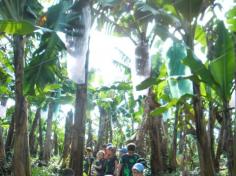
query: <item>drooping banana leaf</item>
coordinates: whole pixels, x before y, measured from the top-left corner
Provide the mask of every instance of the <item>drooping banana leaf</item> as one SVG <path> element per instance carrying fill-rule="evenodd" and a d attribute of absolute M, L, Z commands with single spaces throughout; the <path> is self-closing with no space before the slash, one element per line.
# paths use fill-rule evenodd
<path fill-rule="evenodd" d="M 193 81 L 201 81 L 207 84 L 214 89 L 216 89 L 217 84 L 214 79 L 211 73 L 207 68 L 202 62 L 200 59 L 199 60 L 190 49 L 188 49 L 186 58 L 183 59 L 183 63 L 188 66 L 190 67 L 192 73 L 195 77 L 195 80 Z"/>
<path fill-rule="evenodd" d="M 182 62 L 182 61 L 186 56 L 186 50 L 183 44 L 179 42 L 174 42 L 172 46 L 170 48 L 167 53 L 167 57 L 168 75 L 171 76 L 182 76 L 187 74 L 188 69 Z M 182 79 L 183 80 L 177 80 L 171 79 L 167 81 L 169 81 L 170 89 L 171 93 L 173 98 L 178 98 L 187 93 L 191 94 L 192 92 L 192 85 L 190 81 Z"/>
<path fill-rule="evenodd" d="M 31 34 L 35 29 L 34 25 L 27 21 L 23 21 L 7 20 L 0 20 L 0 32 L 4 32 L 4 33 L 12 35 L 12 34 L 16 34 L 21 35 Z"/>
<path fill-rule="evenodd" d="M 30 62 L 26 67 L 25 69 L 24 86 L 25 84 L 24 90 L 25 94 L 30 95 L 34 95 L 35 93 L 35 89 L 38 89 L 38 91 L 43 91 L 43 90 L 47 84 L 55 84 L 56 79 L 60 77 L 61 72 L 59 71 L 60 67 L 59 62 L 60 52 L 64 50 L 65 48 L 64 44 L 57 35 L 56 33 L 45 33 L 42 37 L 41 43 L 38 49 L 33 53 L 33 57 Z"/>
<path fill-rule="evenodd" d="M 218 36 L 215 47 L 215 52 L 214 50 L 215 55 L 215 59 L 213 59 L 209 65 L 209 69 L 214 79 L 219 86 L 220 88 L 219 94 L 223 100 L 229 101 L 232 93 L 233 83 L 235 70 L 236 68 L 235 60 L 234 43 L 232 37 L 227 30 L 224 25 L 223 22 L 219 22 L 216 31 Z"/>
<path fill-rule="evenodd" d="M 175 7 L 177 11 L 178 11 L 183 15 L 184 19 L 188 20 L 190 23 L 194 17 L 197 17 L 200 12 L 202 6 L 203 0 L 177 0 L 174 4 Z"/>
<path fill-rule="evenodd" d="M 229 25 L 230 30 L 234 31 L 235 33 L 236 31 L 236 17 L 235 19 L 236 15 L 236 7 L 235 5 L 232 9 L 227 12 L 226 16 L 228 25 Z"/>

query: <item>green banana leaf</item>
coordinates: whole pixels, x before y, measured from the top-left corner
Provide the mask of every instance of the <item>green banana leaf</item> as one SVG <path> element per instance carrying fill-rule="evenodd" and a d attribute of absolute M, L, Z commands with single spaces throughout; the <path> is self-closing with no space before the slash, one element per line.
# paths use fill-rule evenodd
<path fill-rule="evenodd" d="M 236 17 L 235 19 L 236 13 L 236 7 L 235 5 L 232 9 L 227 12 L 226 16 L 228 25 L 229 25 L 229 29 L 235 32 L 236 32 Z"/>
<path fill-rule="evenodd" d="M 199 60 L 189 48 L 187 51 L 187 57 L 183 59 L 183 63 L 188 66 L 190 67 L 192 74 L 194 74 L 198 79 L 199 80 L 207 84 L 213 88 L 216 89 L 216 86 L 217 84 L 214 79 L 211 73 L 207 68 L 201 61 L 200 58 Z"/>
<path fill-rule="evenodd" d="M 35 31 L 35 26 L 29 22 L 27 21 L 23 21 L 7 20 L 0 20 L 0 32 L 4 32 L 4 33 L 12 35 L 12 34 L 25 35 L 33 33 L 34 29 Z"/>
<path fill-rule="evenodd" d="M 224 25 L 223 22 L 219 22 L 217 26 L 217 30 L 218 36 L 215 47 L 216 58 L 212 60 L 212 61 L 209 65 L 209 69 L 213 77 L 216 82 L 220 87 L 220 89 L 219 93 L 222 99 L 228 101 L 229 101 L 232 93 L 233 84 L 235 69 L 236 67 L 235 60 L 234 43 L 232 37 L 227 30 Z"/>
<path fill-rule="evenodd" d="M 168 76 L 170 77 L 174 76 L 174 77 L 187 75 L 188 68 L 182 63 L 182 61 L 186 56 L 186 50 L 183 44 L 179 42 L 174 42 L 172 46 L 169 49 L 167 53 L 167 64 L 168 70 L 167 68 Z M 190 81 L 185 79 L 170 79 L 168 80 L 169 84 L 171 93 L 173 98 L 178 98 L 187 93 L 191 94 L 192 92 L 192 85 Z"/>

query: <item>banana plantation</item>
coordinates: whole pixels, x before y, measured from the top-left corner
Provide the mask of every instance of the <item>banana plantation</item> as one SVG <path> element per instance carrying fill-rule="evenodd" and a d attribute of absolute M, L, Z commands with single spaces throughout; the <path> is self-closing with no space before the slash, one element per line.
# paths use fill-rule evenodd
<path fill-rule="evenodd" d="M 5 176 L 133 176 L 236 176 L 236 112 L 235 108 L 236 68 L 236 2 L 232 0 L 0 0 L 0 175 Z M 117 40 L 121 41 L 112 50 L 111 46 Z M 105 37 L 111 39 L 110 45 L 105 43 Z M 135 162 L 126 159 L 135 156 Z M 105 71 L 105 77 L 100 73 Z"/>

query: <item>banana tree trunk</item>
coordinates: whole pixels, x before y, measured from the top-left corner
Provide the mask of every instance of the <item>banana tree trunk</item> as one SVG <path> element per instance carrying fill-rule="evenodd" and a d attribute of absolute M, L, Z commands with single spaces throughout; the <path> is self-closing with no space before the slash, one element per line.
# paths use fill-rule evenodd
<path fill-rule="evenodd" d="M 41 118 L 40 116 L 39 123 L 39 135 L 38 139 L 39 143 L 39 160 L 42 161 L 43 159 L 43 137 L 42 122 Z"/>
<path fill-rule="evenodd" d="M 161 142 L 162 144 L 161 137 L 161 117 L 149 117 L 149 131 L 151 146 L 151 169 L 152 175 L 156 175 L 157 176 L 163 173 L 164 169 L 164 165 L 162 157 Z"/>
<path fill-rule="evenodd" d="M 47 123 L 46 134 L 44 148 L 43 156 L 43 160 L 48 164 L 48 163 L 50 159 L 51 150 L 52 146 L 52 142 L 51 138 L 52 134 L 52 123 L 53 115 L 54 107 L 54 103 L 49 103 L 48 112 Z"/>
<path fill-rule="evenodd" d="M 215 159 L 214 163 L 216 172 L 218 173 L 220 170 L 220 157 L 223 152 L 224 138 L 224 130 L 222 125 L 221 127 L 218 139 L 218 143 L 216 153 Z"/>
<path fill-rule="evenodd" d="M 227 155 L 228 163 L 227 162 L 228 168 L 229 176 L 234 176 L 236 173 L 236 168 L 234 168 L 234 156 L 233 148 L 234 150 L 233 141 L 232 124 L 232 120 L 229 111 L 229 107 L 227 101 L 224 101 L 223 104 L 224 104 L 223 119 L 223 126 L 225 133 L 224 140 L 225 140 L 224 144 L 225 146 Z"/>
<path fill-rule="evenodd" d="M 54 154 L 56 157 L 59 153 L 59 148 L 58 141 L 58 137 L 55 131 L 54 132 Z"/>
<path fill-rule="evenodd" d="M 176 155 L 177 153 L 177 128 L 178 122 L 179 112 L 179 108 L 177 105 L 175 113 L 175 120 L 174 125 L 173 136 L 172 147 L 170 157 L 170 165 L 171 171 L 176 171 L 177 165 Z"/>
<path fill-rule="evenodd" d="M 38 125 L 41 114 L 41 108 L 37 108 L 34 120 L 33 121 L 31 129 L 29 136 L 29 140 L 30 150 L 31 155 L 35 155 L 36 154 L 35 147 L 35 134 L 36 128 Z"/>
<path fill-rule="evenodd" d="M 95 152 L 96 152 L 101 149 L 102 146 L 105 142 L 105 133 L 106 119 L 107 113 L 104 108 L 100 107 L 99 108 L 100 115 L 99 122 L 98 136 L 98 140 L 97 144 L 95 148 Z"/>
<path fill-rule="evenodd" d="M 208 130 L 209 142 L 210 140 L 211 153 L 213 161 L 214 163 L 215 161 L 215 146 L 214 148 L 215 144 L 214 131 L 215 121 L 216 117 L 215 119 L 215 113 L 212 102 L 209 102 L 209 115 Z"/>
<path fill-rule="evenodd" d="M 233 143 L 233 165 L 234 171 L 233 169 L 233 174 L 236 175 L 236 118 L 234 120 L 234 128 Z M 236 70 L 235 72 L 235 76 L 234 83 L 235 83 L 234 85 L 235 95 L 231 95 L 234 96 L 235 96 L 235 100 L 234 104 L 235 104 L 234 110 L 235 108 L 234 116 L 236 117 Z M 236 51 L 236 47 L 235 45 L 235 49 Z M 236 43 L 235 44 L 236 46 Z"/>
<path fill-rule="evenodd" d="M 3 166 L 5 158 L 5 150 L 4 145 L 3 134 L 3 130 L 1 126 L 0 129 L 0 166 Z"/>
<path fill-rule="evenodd" d="M 110 114 L 108 117 L 108 125 L 109 129 L 108 127 L 109 131 L 109 137 L 108 140 L 109 138 L 108 143 L 112 143 L 113 135 L 112 122 L 112 118 Z"/>
<path fill-rule="evenodd" d="M 156 176 L 160 175 L 164 172 L 165 164 L 164 159 L 163 161 L 165 154 L 165 146 L 167 150 L 167 148 L 166 144 L 167 144 L 163 136 L 165 136 L 165 129 L 162 119 L 163 118 L 159 116 L 153 117 L 149 115 L 149 116 L 148 119 L 148 125 L 151 147 L 151 169 L 152 175 L 156 175 Z M 150 114 L 151 111 L 158 107 L 159 107 L 159 105 L 155 100 L 155 95 L 150 89 L 149 92 L 148 96 L 146 100 L 146 109 L 145 111 L 149 113 L 147 114 Z"/>
<path fill-rule="evenodd" d="M 13 137 L 14 133 L 15 125 L 15 119 L 14 121 L 15 117 L 15 112 L 14 114 L 13 112 L 12 117 L 9 129 L 8 128 L 7 138 L 5 144 L 5 151 L 6 153 L 10 152 L 10 151 L 13 147 L 14 135 Z"/>
<path fill-rule="evenodd" d="M 73 134 L 70 165 L 74 171 L 76 176 L 82 176 L 83 174 L 84 147 L 85 141 L 85 130 L 86 114 L 87 92 L 88 67 L 89 55 L 89 36 L 91 25 L 91 9 L 89 0 L 78 0 L 74 2 L 78 3 L 80 11 L 81 19 L 79 24 L 75 22 L 78 25 L 73 27 L 73 30 L 83 31 L 81 35 L 76 38 L 76 42 L 73 44 L 78 43 L 75 46 L 71 45 L 73 47 L 68 50 L 72 55 L 76 53 L 78 59 L 84 59 L 85 61 L 84 77 L 84 81 L 80 82 L 77 86 L 76 94 L 75 111 L 74 121 Z M 75 37 L 67 35 L 68 38 Z M 76 77 L 79 75 L 73 75 Z M 83 27 L 81 30 L 81 26 Z M 76 48 L 76 52 L 74 52 Z M 75 70 L 78 71 L 80 70 Z M 72 52 L 71 51 L 72 48 Z"/>
<path fill-rule="evenodd" d="M 213 161 L 211 153 L 211 148 L 209 139 L 206 131 L 203 114 L 203 109 L 199 85 L 193 83 L 193 87 L 194 93 L 196 96 L 193 100 L 193 104 L 195 117 L 196 131 L 197 141 L 198 151 L 200 163 L 200 167 L 201 171 L 200 172 L 201 176 L 207 176 L 212 175 L 212 176 L 216 175 L 215 172 Z"/>
<path fill-rule="evenodd" d="M 206 127 L 204 121 L 203 109 L 204 109 L 201 97 L 200 85 L 197 83 L 193 82 L 193 92 L 195 96 L 193 99 L 194 118 L 196 127 L 196 133 L 198 152 L 200 164 L 200 175 L 203 176 L 207 176 L 211 175 L 214 176 L 216 175 L 212 157 L 211 150 L 210 142 L 207 134 Z M 185 42 L 189 48 L 193 51 L 194 51 L 194 42 L 195 26 L 191 26 L 189 23 L 187 27 L 186 25 L 186 29 Z"/>
<path fill-rule="evenodd" d="M 161 138 L 161 149 L 162 153 L 163 167 L 164 172 L 166 172 L 167 171 L 169 166 L 168 165 L 168 159 L 169 161 L 168 154 L 168 130 L 167 123 L 164 122 L 162 118 L 161 119 L 161 135 L 162 133 Z"/>
<path fill-rule="evenodd" d="M 75 113 L 73 131 L 73 136 L 71 154 L 71 158 L 70 167 L 74 170 L 75 176 L 82 176 L 83 174 L 83 166 L 84 154 L 85 134 L 86 111 L 87 95 L 87 82 L 88 66 L 88 62 L 89 52 L 88 50 L 87 54 L 85 70 L 85 83 L 80 85 L 77 85 L 76 98 L 75 109 Z"/>
<path fill-rule="evenodd" d="M 146 146 L 146 136 L 148 132 L 148 129 L 147 128 L 149 124 L 148 123 L 148 119 L 147 121 L 146 115 L 143 115 L 142 119 L 142 123 L 140 124 L 136 134 L 136 138 L 135 140 L 136 146 L 136 150 L 139 155 L 144 158 L 146 157 L 146 153 L 147 155 L 145 144 Z"/>
<path fill-rule="evenodd" d="M 104 142 L 105 144 L 109 143 L 109 130 L 110 132 L 109 123 L 109 117 L 108 112 L 105 120 L 105 131 Z"/>
<path fill-rule="evenodd" d="M 23 94 L 23 90 L 24 70 L 24 52 L 25 42 L 23 36 L 14 36 L 14 55 L 15 77 L 15 133 L 14 148 L 13 161 L 13 165 L 14 169 L 13 171 L 14 175 L 21 176 L 31 176 L 31 170 L 30 161 L 29 148 L 28 133 L 28 129 L 27 122 L 28 124 L 27 109 L 27 102 Z"/>
<path fill-rule="evenodd" d="M 93 145 L 93 140 L 92 125 L 92 120 L 90 119 L 89 118 L 87 122 L 88 124 L 88 133 L 87 131 L 88 135 L 88 138 L 86 144 L 86 146 L 91 147 L 92 149 Z"/>
<path fill-rule="evenodd" d="M 60 167 L 65 168 L 66 166 L 66 160 L 68 157 L 70 153 L 70 147 L 72 140 L 72 136 L 73 120 L 73 113 L 71 112 L 69 112 L 66 119 L 65 128 L 64 140 L 64 144 L 62 158 L 62 166 Z"/>

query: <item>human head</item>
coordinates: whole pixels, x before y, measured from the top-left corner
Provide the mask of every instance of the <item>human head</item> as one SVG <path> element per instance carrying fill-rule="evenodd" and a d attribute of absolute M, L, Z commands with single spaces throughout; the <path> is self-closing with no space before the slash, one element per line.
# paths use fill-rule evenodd
<path fill-rule="evenodd" d="M 86 153 L 87 155 L 91 155 L 92 153 L 92 148 L 90 147 L 86 147 Z"/>
<path fill-rule="evenodd" d="M 108 145 L 110 146 L 107 146 L 106 151 L 108 156 L 112 156 L 113 154 L 113 149 L 112 145 Z"/>
<path fill-rule="evenodd" d="M 127 148 L 126 147 L 122 147 L 124 148 L 119 149 L 119 155 L 122 156 L 128 152 Z"/>
<path fill-rule="evenodd" d="M 143 158 L 139 158 L 137 161 L 137 163 L 139 163 L 143 164 L 143 165 L 146 169 L 148 166 L 147 165 L 147 161 Z"/>
<path fill-rule="evenodd" d="M 132 172 L 133 176 L 143 176 L 144 168 L 143 164 L 139 163 L 135 163 L 137 164 L 134 164 L 132 168 Z"/>
<path fill-rule="evenodd" d="M 105 154 L 103 150 L 102 150 L 98 151 L 98 152 L 96 156 L 98 160 L 99 158 L 99 160 L 104 158 L 104 154 Z"/>
<path fill-rule="evenodd" d="M 133 154 L 135 152 L 136 146 L 134 143 L 130 143 L 127 145 L 127 149 L 129 154 Z"/>

